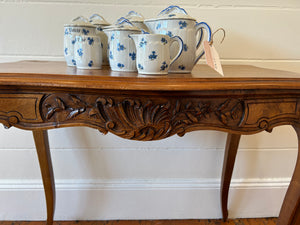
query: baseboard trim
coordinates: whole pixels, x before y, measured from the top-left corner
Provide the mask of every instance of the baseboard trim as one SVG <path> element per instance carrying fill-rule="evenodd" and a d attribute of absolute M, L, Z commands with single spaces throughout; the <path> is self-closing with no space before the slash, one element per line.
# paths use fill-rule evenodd
<path fill-rule="evenodd" d="M 121 189 L 132 190 L 167 189 L 220 189 L 220 179 L 56 179 L 55 181 L 57 190 L 88 190 L 86 189 L 95 190 L 119 190 Z M 263 179 L 232 179 L 231 188 L 281 188 L 288 187 L 291 178 L 265 178 Z M 0 180 L 0 190 L 28 190 L 43 189 L 42 181 L 38 179 L 6 179 Z"/>
<path fill-rule="evenodd" d="M 219 194 L 220 183 L 219 179 L 146 179 L 124 180 L 61 180 L 57 179 L 56 184 L 57 202 L 56 207 L 55 220 L 101 220 L 132 219 L 198 219 L 221 218 L 221 214 Z M 290 179 L 288 178 L 282 178 L 278 179 L 255 179 L 233 180 L 230 191 L 229 198 L 229 218 L 274 217 L 278 216 L 279 210 Z M 46 212 L 44 194 L 42 184 L 40 180 L 0 180 L 0 220 L 44 220 L 46 217 Z"/>

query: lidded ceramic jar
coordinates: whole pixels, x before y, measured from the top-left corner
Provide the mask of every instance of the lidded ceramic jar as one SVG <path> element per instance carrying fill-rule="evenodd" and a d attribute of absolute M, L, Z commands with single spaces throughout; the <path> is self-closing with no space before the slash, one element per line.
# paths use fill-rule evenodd
<path fill-rule="evenodd" d="M 102 45 L 102 53 L 103 65 L 109 65 L 108 54 L 107 55 L 108 40 L 106 34 L 102 30 L 111 25 L 111 24 L 106 21 L 101 15 L 97 14 L 93 14 L 89 19 L 91 20 L 89 22 L 96 26 L 96 35 L 98 35 L 100 37 Z"/>
<path fill-rule="evenodd" d="M 64 55 L 68 66 L 76 66 L 76 62 L 74 58 L 74 47 L 76 39 L 74 38 L 77 36 L 95 36 L 96 34 L 96 26 L 95 26 L 88 21 L 88 19 L 82 16 L 79 16 L 72 20 L 72 22 L 64 25 Z"/>
<path fill-rule="evenodd" d="M 136 64 L 136 50 L 134 42 L 129 36 L 131 34 L 137 34 L 141 32 L 139 28 L 136 27 L 130 22 L 126 19 L 123 19 L 117 24 L 108 28 L 103 30 L 108 37 L 109 61 L 110 66 L 113 71 L 137 71 Z"/>
<path fill-rule="evenodd" d="M 198 23 L 196 21 L 193 17 L 189 16 L 186 11 L 178 6 L 174 6 L 172 5 L 161 11 L 156 18 L 148 19 L 144 21 L 151 33 L 160 34 L 164 34 L 170 36 L 179 36 L 183 41 L 183 52 L 177 61 L 172 64 L 170 68 L 169 72 L 178 73 L 190 73 L 194 66 L 203 55 L 205 51 L 202 51 L 196 55 L 196 51 L 199 47 L 203 39 L 203 28 L 207 33 L 207 40 L 210 41 L 211 39 L 211 30 L 208 24 L 204 22 Z M 173 56 L 178 52 L 179 46 L 173 45 L 171 48 L 171 56 Z"/>
<path fill-rule="evenodd" d="M 141 14 L 134 11 L 130 11 L 124 18 L 128 19 L 132 24 L 140 29 L 146 31 L 144 32 L 149 32 L 148 28 L 144 23 L 144 18 Z"/>

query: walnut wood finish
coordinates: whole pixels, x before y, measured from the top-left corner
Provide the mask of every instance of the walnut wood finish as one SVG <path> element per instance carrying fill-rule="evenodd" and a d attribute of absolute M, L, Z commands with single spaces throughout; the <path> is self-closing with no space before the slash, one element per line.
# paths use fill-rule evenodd
<path fill-rule="evenodd" d="M 206 129 L 224 131 L 230 133 L 227 144 L 222 182 L 223 189 L 221 193 L 223 214 L 226 218 L 228 190 L 240 134 L 252 134 L 266 130 L 271 132 L 274 126 L 291 125 L 298 129 L 300 117 L 300 75 L 289 72 L 265 69 L 249 66 L 223 66 L 225 77 L 221 77 L 207 66 L 198 66 L 189 74 L 171 74 L 167 76 L 140 76 L 135 73 L 112 72 L 107 68 L 100 70 L 78 70 L 66 66 L 64 62 L 41 62 L 23 61 L 23 62 L 0 64 L 0 122 L 7 127 L 13 126 L 33 131 L 37 147 L 46 195 L 48 214 L 48 225 L 52 223 L 54 210 L 55 190 L 48 141 L 45 130 L 54 128 L 78 126 L 87 126 L 95 128 L 104 133 L 110 132 L 123 138 L 142 141 L 157 140 L 169 137 L 175 134 L 182 136 L 187 132 Z M 300 175 L 300 167 L 297 163 L 292 181 L 280 214 L 278 225 L 290 225 L 299 223 L 299 203 L 300 189 L 298 184 Z"/>
<path fill-rule="evenodd" d="M 300 153 L 300 126 L 298 125 L 294 125 L 294 128 L 297 134 L 298 140 L 298 155 L 295 168 L 294 173 L 285 197 L 281 210 L 278 220 L 277 225 L 294 224 L 300 224 Z"/>
<path fill-rule="evenodd" d="M 33 130 L 33 135 L 36 147 L 38 157 L 42 176 L 45 193 L 47 209 L 47 225 L 51 225 L 53 222 L 54 213 L 55 207 L 55 185 L 53 172 L 51 159 L 51 155 L 49 146 L 48 135 L 46 130 Z"/>
<path fill-rule="evenodd" d="M 239 143 L 241 136 L 242 135 L 228 133 L 227 138 L 224 155 L 221 183 L 221 202 L 222 210 L 223 220 L 226 221 L 228 217 L 228 211 L 227 207 L 228 203 L 228 195 L 231 179 L 235 161 Z"/>
<path fill-rule="evenodd" d="M 198 220 L 125 220 L 93 221 L 55 221 L 53 225 L 275 225 L 277 218 L 260 218 L 258 219 L 231 219 L 226 222 L 223 222 L 219 220 L 215 219 L 203 220 L 204 219 Z M 40 221 L 0 221 L 0 225 L 40 225 L 44 223 Z"/>

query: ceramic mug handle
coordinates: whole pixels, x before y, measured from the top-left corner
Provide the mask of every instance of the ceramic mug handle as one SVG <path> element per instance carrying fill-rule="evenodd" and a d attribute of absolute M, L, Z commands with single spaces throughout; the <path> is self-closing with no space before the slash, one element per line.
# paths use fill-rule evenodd
<path fill-rule="evenodd" d="M 210 26 L 206 23 L 205 22 L 201 22 L 196 24 L 196 31 L 199 32 L 199 31 L 201 32 L 199 36 L 199 40 L 197 41 L 196 50 L 199 48 L 201 43 L 203 39 L 203 29 L 205 29 L 207 33 L 207 41 L 211 41 L 211 30 Z M 205 53 L 204 50 L 202 51 L 197 55 L 196 54 L 196 58 L 194 64 L 195 65 L 204 54 Z"/>
<path fill-rule="evenodd" d="M 183 43 L 182 39 L 178 36 L 173 36 L 172 38 L 171 36 L 170 48 L 171 46 L 174 41 L 177 41 L 179 44 L 179 50 L 176 56 L 172 59 L 171 60 L 170 65 L 171 65 L 179 58 L 182 53 L 183 49 Z"/>

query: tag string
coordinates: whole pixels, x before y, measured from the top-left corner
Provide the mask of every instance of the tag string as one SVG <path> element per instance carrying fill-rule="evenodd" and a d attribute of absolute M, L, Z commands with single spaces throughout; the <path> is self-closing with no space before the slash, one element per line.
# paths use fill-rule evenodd
<path fill-rule="evenodd" d="M 209 43 L 211 46 L 213 43 L 214 35 L 219 31 L 223 31 L 223 37 L 220 43 L 220 44 L 224 41 L 226 34 L 225 30 L 222 28 L 217 29 L 215 32 L 214 31 L 211 37 L 211 41 Z"/>

